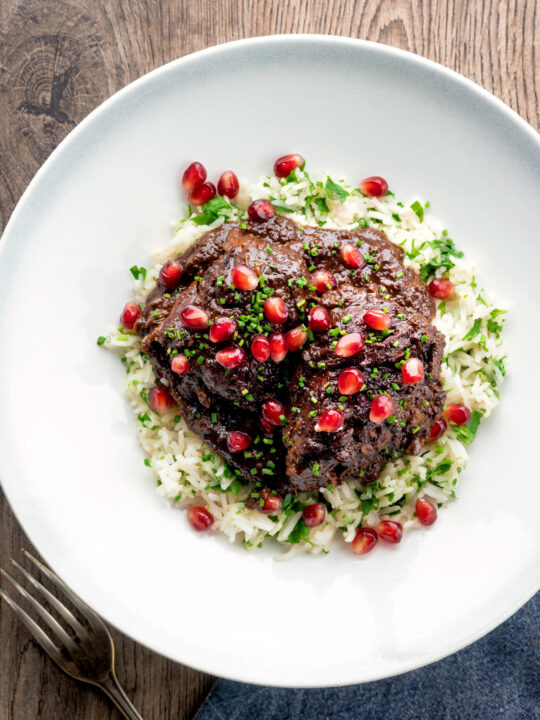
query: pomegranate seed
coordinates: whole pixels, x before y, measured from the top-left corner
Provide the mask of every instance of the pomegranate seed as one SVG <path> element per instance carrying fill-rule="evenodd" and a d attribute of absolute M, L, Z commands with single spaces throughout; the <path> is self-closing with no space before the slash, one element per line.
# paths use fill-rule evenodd
<path fill-rule="evenodd" d="M 171 371 L 179 375 L 186 374 L 189 370 L 189 362 L 186 356 L 182 354 L 179 354 L 174 357 L 171 362 Z"/>
<path fill-rule="evenodd" d="M 205 183 L 193 189 L 189 194 L 188 199 L 191 205 L 196 206 L 201 206 L 213 199 L 216 195 L 216 188 L 214 184 L 206 181 Z"/>
<path fill-rule="evenodd" d="M 385 420 L 393 414 L 395 410 L 395 405 L 393 399 L 387 395 L 382 394 L 375 397 L 372 402 L 369 417 L 372 422 L 377 423 L 383 422 Z"/>
<path fill-rule="evenodd" d="M 276 324 L 283 324 L 287 319 L 289 315 L 289 312 L 287 307 L 282 299 L 278 297 L 268 297 L 264 302 L 263 308 L 265 316 L 269 322 Z"/>
<path fill-rule="evenodd" d="M 298 154 L 290 154 L 280 157 L 274 164 L 274 173 L 279 178 L 287 178 L 294 169 L 302 167 L 304 164 L 304 158 Z"/>
<path fill-rule="evenodd" d="M 334 349 L 335 354 L 340 357 L 349 357 L 357 353 L 364 348 L 364 341 L 360 333 L 350 333 L 341 337 L 338 341 Z"/>
<path fill-rule="evenodd" d="M 240 452 L 247 449 L 251 445 L 252 441 L 251 436 L 246 433 L 239 431 L 230 431 L 227 436 L 226 440 L 228 449 L 232 453 Z"/>
<path fill-rule="evenodd" d="M 150 406 L 155 412 L 160 414 L 165 412 L 174 406 L 174 401 L 167 389 L 162 386 L 153 386 L 148 393 L 148 401 Z"/>
<path fill-rule="evenodd" d="M 424 378 L 424 368 L 422 362 L 417 358 L 409 358 L 402 367 L 402 376 L 403 382 L 407 385 L 412 385 L 422 381 Z"/>
<path fill-rule="evenodd" d="M 287 344 L 284 336 L 282 333 L 276 332 L 270 336 L 270 356 L 272 360 L 276 363 L 283 361 L 288 351 Z"/>
<path fill-rule="evenodd" d="M 303 326 L 299 326 L 287 332 L 284 337 L 288 350 L 292 352 L 298 350 L 304 345 L 308 338 L 308 334 Z"/>
<path fill-rule="evenodd" d="M 278 494 L 274 495 L 270 492 L 265 496 L 263 500 L 263 504 L 258 507 L 259 512 L 266 514 L 273 514 L 277 512 L 281 509 L 282 505 L 282 499 Z"/>
<path fill-rule="evenodd" d="M 270 424 L 277 427 L 282 425 L 282 420 L 281 418 L 285 416 L 285 409 L 282 403 L 273 399 L 271 399 L 264 402 L 262 406 L 262 417 Z"/>
<path fill-rule="evenodd" d="M 456 425 L 465 425 L 469 423 L 471 419 L 471 411 L 464 404 L 454 404 L 447 406 L 443 413 L 446 420 Z"/>
<path fill-rule="evenodd" d="M 233 199 L 239 193 L 239 183 L 238 178 L 234 172 L 230 171 L 226 171 L 220 176 L 217 187 L 219 195 L 228 197 L 229 199 Z"/>
<path fill-rule="evenodd" d="M 366 263 L 358 247 L 353 246 L 348 242 L 341 247 L 340 252 L 341 257 L 345 264 L 351 267 L 356 268 L 360 268 Z"/>
<path fill-rule="evenodd" d="M 272 423 L 268 422 L 263 416 L 259 420 L 261 426 L 266 435 L 271 435 L 274 433 L 275 427 Z"/>
<path fill-rule="evenodd" d="M 454 291 L 454 286 L 450 281 L 440 278 L 436 278 L 430 282 L 428 286 L 428 290 L 432 297 L 443 300 L 449 299 L 452 295 Z"/>
<path fill-rule="evenodd" d="M 390 325 L 390 317 L 382 309 L 376 308 L 372 308 L 366 312 L 363 317 L 364 322 L 370 327 L 376 330 L 380 331 L 388 329 Z"/>
<path fill-rule="evenodd" d="M 200 308 L 194 305 L 186 305 L 182 310 L 180 314 L 181 319 L 184 326 L 191 329 L 204 329 L 208 327 L 208 316 L 206 312 Z"/>
<path fill-rule="evenodd" d="M 430 433 L 429 440 L 436 440 L 444 434 L 447 429 L 447 422 L 442 418 L 440 418 L 434 422 L 431 428 Z"/>
<path fill-rule="evenodd" d="M 198 162 L 193 162 L 185 170 L 182 177 L 182 186 L 188 193 L 200 186 L 206 181 L 207 176 L 207 172 L 204 166 Z"/>
<path fill-rule="evenodd" d="M 162 267 L 159 274 L 159 279 L 162 285 L 169 290 L 176 290 L 180 284 L 180 282 L 183 270 L 179 262 L 175 260 L 169 260 Z"/>
<path fill-rule="evenodd" d="M 357 531 L 351 544 L 353 552 L 358 555 L 363 555 L 373 550 L 378 541 L 378 535 L 374 530 L 368 527 L 360 527 Z"/>
<path fill-rule="evenodd" d="M 437 520 L 437 510 L 436 506 L 425 498 L 419 498 L 416 502 L 415 508 L 418 519 L 422 525 L 427 526 L 431 525 Z"/>
<path fill-rule="evenodd" d="M 215 319 L 209 330 L 209 337 L 210 341 L 215 343 L 230 340 L 233 336 L 237 328 L 237 325 L 234 319 L 229 317 L 220 317 Z"/>
<path fill-rule="evenodd" d="M 337 432 L 343 428 L 345 417 L 343 412 L 335 409 L 329 409 L 322 412 L 318 419 L 317 423 L 315 426 L 315 431 L 320 432 Z"/>
<path fill-rule="evenodd" d="M 234 346 L 230 346 L 217 352 L 215 357 L 217 362 L 223 367 L 227 369 L 234 369 L 244 364 L 247 358 L 246 353 L 240 347 Z"/>
<path fill-rule="evenodd" d="M 274 207 L 270 201 L 265 199 L 260 199 L 252 202 L 249 206 L 247 211 L 249 220 L 256 223 L 260 223 L 265 222 L 275 215 L 275 211 Z"/>
<path fill-rule="evenodd" d="M 319 269 L 314 271 L 311 275 L 311 283 L 315 286 L 317 292 L 323 293 L 329 290 L 335 289 L 337 285 L 336 281 L 332 273 L 324 269 Z"/>
<path fill-rule="evenodd" d="M 358 369 L 354 367 L 350 367 L 341 372 L 338 379 L 338 386 L 339 392 L 343 395 L 351 395 L 355 394 L 361 390 L 365 383 L 365 379 L 363 373 Z"/>
<path fill-rule="evenodd" d="M 188 520 L 194 529 L 199 532 L 205 531 L 212 526 L 214 519 L 211 513 L 205 508 L 201 506 L 192 506 L 188 509 L 187 514 Z"/>
<path fill-rule="evenodd" d="M 234 266 L 231 271 L 231 280 L 236 289 L 243 290 L 253 290 L 258 286 L 259 280 L 255 272 L 247 266 L 243 264 L 239 264 Z"/>
<path fill-rule="evenodd" d="M 141 314 L 141 310 L 139 306 L 133 302 L 128 302 L 125 306 L 122 312 L 120 320 L 122 327 L 127 330 L 133 330 L 135 323 Z"/>
<path fill-rule="evenodd" d="M 360 189 L 363 194 L 372 197 L 378 197 L 385 196 L 388 190 L 388 184 L 385 179 L 379 176 L 371 176 L 361 181 L 360 185 Z"/>
<path fill-rule="evenodd" d="M 403 529 L 401 524 L 399 522 L 388 520 L 381 520 L 378 524 L 376 529 L 379 537 L 387 542 L 396 544 L 401 541 Z"/>
<path fill-rule="evenodd" d="M 310 308 L 309 317 L 309 328 L 314 331 L 324 332 L 330 328 L 330 319 L 328 311 L 324 307 L 318 306 Z"/>
<path fill-rule="evenodd" d="M 305 506 L 302 512 L 302 520 L 307 527 L 315 527 L 321 525 L 324 521 L 326 517 L 326 506 L 320 502 Z"/>
<path fill-rule="evenodd" d="M 251 352 L 254 358 L 259 362 L 263 363 L 267 361 L 270 356 L 271 350 L 271 346 L 270 342 L 266 336 L 259 334 L 254 337 L 251 344 Z"/>

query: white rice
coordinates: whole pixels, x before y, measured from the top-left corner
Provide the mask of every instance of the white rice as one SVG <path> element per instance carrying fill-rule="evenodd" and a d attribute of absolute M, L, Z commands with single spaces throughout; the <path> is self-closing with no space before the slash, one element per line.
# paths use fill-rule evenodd
<path fill-rule="evenodd" d="M 498 403 L 498 388 L 503 379 L 505 352 L 500 335 L 505 316 L 476 285 L 474 266 L 462 256 L 449 255 L 454 267 L 437 269 L 435 274 L 449 279 L 456 286 L 453 298 L 439 305 L 434 323 L 445 334 L 447 343 L 441 372 L 449 403 L 463 403 L 473 411 L 473 421 L 464 428 L 451 427 L 437 442 L 427 443 L 419 456 L 404 456 L 387 464 L 374 484 L 364 486 L 355 481 L 321 491 L 331 508 L 323 525 L 308 531 L 301 521 L 301 503 L 317 501 L 318 493 L 303 493 L 271 518 L 243 505 L 251 488 L 238 480 L 225 463 L 202 442 L 173 411 L 160 416 L 152 412 L 145 400 L 147 391 L 156 383 L 152 367 L 142 350 L 139 336 L 117 329 L 100 342 L 120 351 L 127 370 L 126 393 L 135 414 L 138 438 L 149 465 L 157 477 L 158 493 L 182 508 L 194 504 L 205 505 L 215 518 L 214 529 L 249 548 L 260 547 L 267 536 L 274 538 L 291 552 L 326 552 L 336 536 L 350 543 L 360 525 L 375 526 L 380 519 L 391 518 L 407 527 L 416 523 L 414 508 L 417 497 L 426 497 L 440 506 L 456 496 L 457 481 L 468 460 L 468 447 L 480 418 L 489 416 Z M 399 203 L 391 193 L 382 199 L 367 198 L 341 180 L 337 198 L 325 176 L 296 171 L 293 182 L 265 176 L 252 185 L 243 184 L 234 205 L 220 201 L 219 217 L 203 225 L 195 222 L 202 212 L 191 213 L 178 224 L 168 245 L 154 253 L 151 270 L 133 268 L 135 300 L 142 305 L 155 283 L 162 263 L 186 250 L 203 233 L 227 220 L 243 218 L 250 200 L 269 197 L 287 216 L 301 224 L 334 228 L 356 229 L 367 221 L 406 251 L 406 263 L 419 272 L 428 264 L 440 262 L 443 250 L 453 247 L 442 224 L 430 216 L 429 205 L 414 197 L 407 204 Z M 320 199 L 326 199 L 328 213 Z"/>

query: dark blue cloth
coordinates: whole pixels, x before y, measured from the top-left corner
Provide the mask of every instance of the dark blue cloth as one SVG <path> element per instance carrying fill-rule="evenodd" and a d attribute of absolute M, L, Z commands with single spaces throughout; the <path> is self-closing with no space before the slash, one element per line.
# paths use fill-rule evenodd
<path fill-rule="evenodd" d="M 217 682 L 197 714 L 195 720 L 471 720 L 540 720 L 540 593 L 517 613 L 491 633 L 465 649 L 432 665 L 395 677 L 361 685 L 321 689 L 279 689 L 221 680 Z"/>

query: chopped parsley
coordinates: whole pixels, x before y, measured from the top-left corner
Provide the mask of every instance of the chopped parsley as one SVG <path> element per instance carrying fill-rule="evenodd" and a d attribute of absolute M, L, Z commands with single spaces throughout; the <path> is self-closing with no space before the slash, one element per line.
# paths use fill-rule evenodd
<path fill-rule="evenodd" d="M 198 225 L 206 225 L 212 223 L 220 217 L 226 218 L 228 213 L 232 208 L 231 204 L 224 198 L 218 195 L 205 204 L 201 206 L 202 213 L 192 218 L 193 221 Z"/>
<path fill-rule="evenodd" d="M 320 213 L 324 214 L 328 214 L 329 213 L 329 209 L 327 203 L 326 198 L 315 198 L 314 201 L 315 204 Z"/>
<path fill-rule="evenodd" d="M 328 198 L 336 200 L 342 204 L 349 195 L 349 192 L 339 185 L 333 181 L 328 177 L 324 188 L 326 195 Z"/>
<path fill-rule="evenodd" d="M 420 255 L 421 254 L 420 249 L 419 249 L 415 247 L 415 241 L 413 238 L 412 243 L 412 247 L 411 251 L 407 252 L 406 255 L 410 260 L 414 259 Z"/>
<path fill-rule="evenodd" d="M 416 201 L 411 204 L 411 208 L 415 213 L 421 222 L 423 222 L 424 216 L 424 209 L 420 202 Z"/>
<path fill-rule="evenodd" d="M 425 282 L 428 277 L 434 274 L 438 268 L 446 272 L 456 265 L 451 258 L 454 257 L 459 258 L 463 257 L 463 252 L 456 250 L 452 239 L 445 237 L 428 242 L 431 248 L 439 250 L 439 260 L 435 259 L 423 265 L 420 270 L 420 276 Z"/>
<path fill-rule="evenodd" d="M 441 475 L 446 473 L 452 466 L 452 461 L 448 459 L 443 461 L 434 469 L 433 474 L 437 474 Z"/>
<path fill-rule="evenodd" d="M 496 337 L 498 339 L 503 328 L 502 324 L 496 322 L 495 319 L 500 315 L 506 313 L 506 310 L 495 309 L 490 312 L 490 317 L 487 322 L 487 326 L 488 332 L 493 333 Z"/>
<path fill-rule="evenodd" d="M 289 535 L 286 541 L 292 544 L 297 544 L 306 539 L 309 535 L 309 528 L 305 524 L 301 518 L 299 520 Z"/>
<path fill-rule="evenodd" d="M 473 325 L 461 340 L 465 341 L 469 341 L 473 340 L 480 331 L 482 319 L 478 318 L 474 321 Z"/>
<path fill-rule="evenodd" d="M 455 426 L 454 429 L 456 434 L 461 441 L 467 445 L 470 445 L 474 439 L 482 417 L 482 413 L 476 410 L 472 412 L 471 419 L 467 425 L 459 426 Z"/>
<path fill-rule="evenodd" d="M 228 489 L 229 490 L 237 497 L 244 485 L 238 478 L 235 478 L 231 484 Z"/>
<path fill-rule="evenodd" d="M 138 267 L 135 265 L 130 268 L 130 271 L 133 276 L 136 280 L 140 278 L 145 279 L 146 277 L 147 272 L 146 268 L 142 266 Z"/>
<path fill-rule="evenodd" d="M 504 362 L 504 358 L 499 359 L 495 358 L 491 358 L 491 361 L 493 364 L 499 371 L 503 377 L 505 376 L 506 372 Z"/>

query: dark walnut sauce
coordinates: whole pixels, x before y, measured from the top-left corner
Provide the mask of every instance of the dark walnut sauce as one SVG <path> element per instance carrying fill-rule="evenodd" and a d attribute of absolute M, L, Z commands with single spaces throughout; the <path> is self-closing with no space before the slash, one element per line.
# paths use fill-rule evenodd
<path fill-rule="evenodd" d="M 432 325 L 436 305 L 415 271 L 403 265 L 403 250 L 390 242 L 382 232 L 369 228 L 353 232 L 303 227 L 284 217 L 274 217 L 264 223 L 228 223 L 206 233 L 178 259 L 183 271 L 179 286 L 173 293 L 159 284 L 149 296 L 136 328 L 142 337 L 142 349 L 149 354 L 159 381 L 167 386 L 190 427 L 244 479 L 258 484 L 260 498 L 271 490 L 280 494 L 312 490 L 353 479 L 373 483 L 385 463 L 403 454 L 418 454 L 446 400 L 439 377 L 445 337 Z M 252 338 L 261 332 L 266 335 L 308 325 L 308 311 L 314 305 L 324 306 L 330 315 L 330 330 L 311 333 L 301 349 L 288 352 L 283 362 L 257 361 L 250 352 Z M 230 340 L 214 343 L 209 340 L 208 329 L 188 329 L 181 320 L 181 311 L 189 304 L 205 310 L 210 322 L 221 316 L 235 319 L 238 333 Z M 366 380 L 362 390 L 346 397 L 340 394 L 337 383 L 340 373 L 351 366 L 361 370 Z M 257 289 L 241 291 L 231 286 L 231 270 L 241 263 L 260 276 Z M 289 312 L 283 325 L 269 324 L 263 313 L 263 303 L 268 296 L 282 298 Z M 335 341 L 349 333 L 361 333 L 365 343 L 363 349 L 348 358 L 335 355 Z M 391 417 L 376 423 L 369 418 L 373 398 L 384 393 L 392 398 L 395 406 Z M 343 427 L 334 433 L 316 430 L 317 420 L 325 410 L 339 408 L 344 417 Z M 232 345 L 246 351 L 243 365 L 228 370 L 216 361 L 216 352 Z M 404 385 L 401 368 L 409 357 L 421 359 L 425 379 L 411 385 Z M 269 399 L 279 400 L 285 409 L 279 428 L 262 421 L 262 404 Z M 362 318 L 373 307 L 386 310 L 391 322 L 387 331 L 371 330 Z M 320 268 L 332 272 L 337 287 L 320 293 L 311 282 L 311 274 Z M 339 249 L 346 243 L 360 250 L 365 263 L 356 270 L 345 264 Z M 249 448 L 231 453 L 226 439 L 231 430 L 249 434 Z M 181 376 L 171 371 L 171 360 L 178 354 L 189 356 L 189 370 Z"/>

